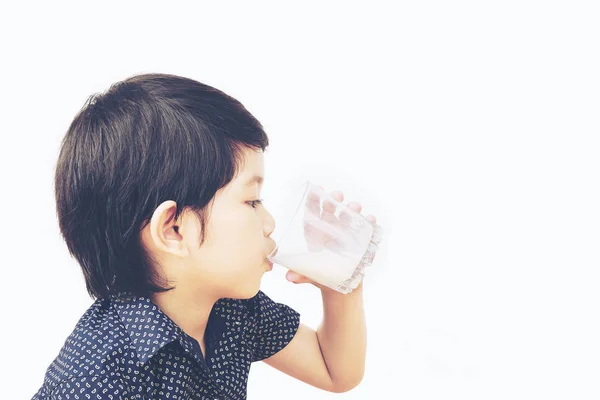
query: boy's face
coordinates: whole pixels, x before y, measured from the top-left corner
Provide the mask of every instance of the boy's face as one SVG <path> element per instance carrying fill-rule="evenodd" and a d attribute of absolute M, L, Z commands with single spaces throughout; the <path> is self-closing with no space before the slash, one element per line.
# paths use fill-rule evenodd
<path fill-rule="evenodd" d="M 264 160 L 262 151 L 244 149 L 245 160 L 237 177 L 226 186 L 216 193 L 206 221 L 206 234 L 204 243 L 198 248 L 201 227 L 197 217 L 190 212 L 184 212 L 176 223 L 169 217 L 169 213 L 174 214 L 174 202 L 166 202 L 159 206 L 152 217 L 153 221 L 144 229 L 149 228 L 149 232 L 143 232 L 143 240 L 161 265 L 161 273 L 169 279 L 169 285 L 177 286 L 175 291 L 192 295 L 196 292 L 207 294 L 217 298 L 251 298 L 258 292 L 262 275 L 271 268 L 266 259 L 276 245 L 270 236 L 276 226 L 272 216 L 263 205 L 252 201 L 260 199 L 262 180 L 256 181 L 252 177 L 264 178 Z"/>

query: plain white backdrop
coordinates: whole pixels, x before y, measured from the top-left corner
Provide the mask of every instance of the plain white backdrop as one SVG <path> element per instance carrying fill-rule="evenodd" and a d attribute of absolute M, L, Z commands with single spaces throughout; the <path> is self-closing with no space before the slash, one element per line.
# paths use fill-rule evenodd
<path fill-rule="evenodd" d="M 60 142 L 71 120 L 89 96 L 130 75 L 149 71 L 181 74 L 212 85 L 239 99 L 264 125 L 272 142 L 265 156 L 266 181 L 262 196 L 276 218 L 285 210 L 284 194 L 307 178 L 363 204 L 363 214 L 375 214 L 387 234 L 365 285 L 368 338 L 367 372 L 360 387 L 339 396 L 312 388 L 260 363 L 252 366 L 248 390 L 249 399 L 362 399 L 375 396 L 393 399 L 596 399 L 600 397 L 599 253 L 600 233 L 600 117 L 599 13 L 593 1 L 521 1 L 303 2 L 292 5 L 282 2 L 103 2 L 94 4 L 55 2 L 13 3 L 0 8 L 0 95 L 2 254 L 0 398 L 29 399 L 39 389 L 45 371 L 90 303 L 78 265 L 70 257 L 58 231 L 53 198 L 53 173 Z M 297 309 L 306 323 L 316 328 L 322 314 L 318 289 L 286 282 L 282 266 L 264 277 L 262 289 L 273 298 Z"/>

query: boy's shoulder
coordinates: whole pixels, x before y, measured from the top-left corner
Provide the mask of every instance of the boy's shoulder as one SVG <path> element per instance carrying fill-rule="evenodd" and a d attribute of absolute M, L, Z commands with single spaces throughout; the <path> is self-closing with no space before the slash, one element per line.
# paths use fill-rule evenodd
<path fill-rule="evenodd" d="M 128 351 L 127 341 L 125 337 L 126 333 L 121 320 L 108 299 L 99 299 L 93 302 L 79 319 L 73 330 L 66 339 L 58 354 L 47 369 L 44 379 L 43 390 L 49 393 L 59 384 L 77 377 L 85 376 L 101 372 L 110 374 L 118 366 L 114 363 L 115 359 L 122 359 L 118 364 L 127 364 L 135 355 Z"/>
<path fill-rule="evenodd" d="M 98 299 L 89 307 L 79 319 L 72 332 L 66 340 L 61 351 L 62 356 L 71 356 L 76 366 L 82 362 L 75 362 L 74 360 L 77 356 L 81 360 L 85 360 L 92 365 L 105 358 L 111 353 L 123 353 L 123 349 L 127 343 L 127 333 L 122 318 L 112 305 L 111 299 Z M 78 373 L 82 373 L 89 372 L 88 368 L 82 367 L 82 369 L 73 368 L 73 372 Z"/>

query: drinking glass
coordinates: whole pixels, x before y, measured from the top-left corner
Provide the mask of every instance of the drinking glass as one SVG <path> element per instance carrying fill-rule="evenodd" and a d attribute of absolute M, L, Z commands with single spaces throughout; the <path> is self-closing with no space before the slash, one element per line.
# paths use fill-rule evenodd
<path fill-rule="evenodd" d="M 275 248 L 268 257 L 269 261 L 281 265 L 322 285 L 344 294 L 349 293 L 357 287 L 365 274 L 365 269 L 372 264 L 382 238 L 382 228 L 377 224 L 373 224 L 364 216 L 338 201 L 320 187 L 307 180 L 301 187 L 301 199 L 293 211 L 292 216 Z"/>

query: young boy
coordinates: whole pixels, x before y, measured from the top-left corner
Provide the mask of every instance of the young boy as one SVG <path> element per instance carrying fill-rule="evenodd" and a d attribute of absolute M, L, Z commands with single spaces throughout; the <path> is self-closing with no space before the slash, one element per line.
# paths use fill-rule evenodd
<path fill-rule="evenodd" d="M 288 306 L 273 301 L 259 289 L 262 275 L 273 267 L 265 258 L 276 246 L 270 237 L 276 223 L 258 198 L 264 175 L 263 153 L 269 141 L 260 123 L 235 99 L 214 88 L 186 78 L 162 74 L 144 74 L 113 84 L 106 93 L 92 96 L 73 121 L 62 143 L 55 176 L 55 191 L 60 229 L 70 253 L 82 267 L 88 292 L 95 301 L 78 322 L 57 357 L 48 368 L 42 386 L 32 399 L 245 399 L 247 379 L 251 364 L 261 360 L 277 369 L 311 385 L 332 392 L 347 392 L 362 380 L 365 362 L 366 334 L 361 285 L 350 294 L 342 295 L 289 271 L 287 279 L 296 283 L 310 282 L 321 289 L 325 316 L 316 331 L 300 323 L 298 313 Z M 349 205 L 358 212 L 362 209 L 357 202 Z M 343 194 L 335 191 L 336 199 L 343 201 Z"/>

